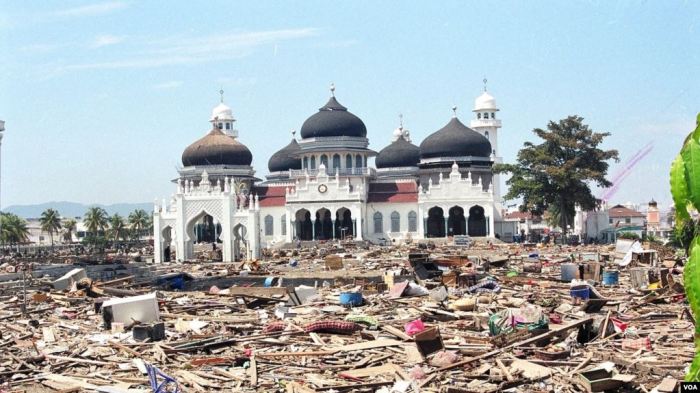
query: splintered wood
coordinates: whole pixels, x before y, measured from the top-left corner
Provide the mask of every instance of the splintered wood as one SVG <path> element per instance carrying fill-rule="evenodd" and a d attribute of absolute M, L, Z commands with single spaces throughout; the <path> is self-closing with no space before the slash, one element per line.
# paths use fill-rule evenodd
<path fill-rule="evenodd" d="M 694 353 L 693 340 L 694 323 L 683 295 L 681 261 L 665 260 L 662 266 L 646 265 L 641 259 L 623 267 L 616 262 L 614 246 L 585 246 L 573 247 L 475 243 L 468 246 L 421 244 L 364 248 L 352 242 L 273 253 L 270 260 L 232 264 L 211 263 L 162 265 L 155 279 L 132 274 L 102 282 L 85 278 L 65 289 L 48 291 L 51 280 L 37 281 L 28 287 L 27 310 L 17 293 L 5 294 L 0 305 L 0 391 L 111 392 L 153 392 L 152 380 L 173 392 L 177 385 L 182 391 L 285 392 L 520 392 L 675 391 Z M 574 265 L 575 282 L 562 282 L 562 264 Z M 600 282 L 611 269 L 619 272 L 619 282 L 604 284 Z M 189 285 L 176 291 L 169 290 L 185 274 Z M 143 295 L 155 292 L 157 297 L 149 303 Z"/>

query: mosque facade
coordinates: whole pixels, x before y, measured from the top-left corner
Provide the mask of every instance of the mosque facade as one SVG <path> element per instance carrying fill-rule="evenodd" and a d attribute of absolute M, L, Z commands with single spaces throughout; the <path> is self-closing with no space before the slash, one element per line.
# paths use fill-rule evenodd
<path fill-rule="evenodd" d="M 486 90 L 476 99 L 469 127 L 455 115 L 442 127 L 416 145 L 402 123 L 394 132 L 391 143 L 378 152 L 370 150 L 365 123 L 339 102 L 332 86 L 329 101 L 301 125 L 300 134 L 271 156 L 268 162 L 269 175 L 263 180 L 256 177 L 252 164 L 252 153 L 240 140 L 245 138 L 234 128 L 235 120 L 231 108 L 222 101 L 212 110 L 210 131 L 185 149 L 175 185 L 175 192 L 169 201 L 156 202 L 154 212 L 155 258 L 157 262 L 192 259 L 198 246 L 220 249 L 223 262 L 258 258 L 262 248 L 301 241 L 325 241 L 335 239 L 369 240 L 374 242 L 403 241 L 468 235 L 472 237 L 501 237 L 506 229 L 501 217 L 500 194 L 498 175 L 493 173 L 492 165 L 501 161 L 498 148 L 498 133 L 501 126 L 495 99 Z M 374 168 L 368 163 L 374 157 Z"/>

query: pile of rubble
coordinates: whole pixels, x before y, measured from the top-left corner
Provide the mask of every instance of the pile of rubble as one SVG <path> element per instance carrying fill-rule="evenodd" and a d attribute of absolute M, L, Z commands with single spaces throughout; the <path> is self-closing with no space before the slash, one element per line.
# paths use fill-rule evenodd
<path fill-rule="evenodd" d="M 617 391 L 673 392 L 693 356 L 693 322 L 682 288 L 682 259 L 659 254 L 636 243 L 619 243 L 617 247 L 597 246 L 573 247 L 493 244 L 356 247 L 350 244 L 274 252 L 267 261 L 238 264 L 169 264 L 147 279 L 132 275 L 107 281 L 93 280 L 79 267 L 56 279 L 36 278 L 24 283 L 25 293 L 4 293 L 0 310 L 0 391 L 117 392 L 233 391 L 304 392 L 588 392 Z"/>

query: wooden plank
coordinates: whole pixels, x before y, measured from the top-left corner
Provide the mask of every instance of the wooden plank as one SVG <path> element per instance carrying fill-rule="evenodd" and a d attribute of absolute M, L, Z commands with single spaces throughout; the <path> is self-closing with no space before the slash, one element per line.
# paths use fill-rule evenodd
<path fill-rule="evenodd" d="M 331 350 L 329 351 L 297 351 L 275 352 L 269 352 L 265 353 L 261 352 L 256 353 L 256 356 L 263 358 L 289 357 L 319 356 L 323 356 L 332 355 L 338 352 L 337 350 Z"/>
<path fill-rule="evenodd" d="M 364 350 L 378 348 L 403 345 L 403 342 L 395 340 L 389 339 L 382 339 L 378 340 L 375 340 L 346 345 L 341 347 L 334 349 L 341 352 L 346 352 L 360 350 Z"/>
<path fill-rule="evenodd" d="M 402 331 L 390 325 L 385 325 L 381 327 L 381 329 L 403 340 L 407 341 L 411 341 L 414 339 L 413 338 Z"/>
<path fill-rule="evenodd" d="M 255 357 L 256 356 L 251 356 L 250 361 L 250 371 L 251 375 L 250 382 L 252 387 L 256 387 L 258 382 L 258 378 L 257 363 Z"/>

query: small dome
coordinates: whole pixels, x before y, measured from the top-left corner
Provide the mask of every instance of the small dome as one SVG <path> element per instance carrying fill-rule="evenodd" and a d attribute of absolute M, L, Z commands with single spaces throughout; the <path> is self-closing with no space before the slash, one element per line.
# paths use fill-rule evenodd
<path fill-rule="evenodd" d="M 231 108 L 222 102 L 212 109 L 211 121 L 217 119 L 223 121 L 235 121 L 232 112 Z"/>
<path fill-rule="evenodd" d="M 447 125 L 427 137 L 420 145 L 420 153 L 422 158 L 459 157 L 465 156 L 490 157 L 492 152 L 491 145 L 488 139 L 482 135 L 466 126 L 454 116 Z"/>
<path fill-rule="evenodd" d="M 409 167 L 413 167 L 417 166 L 420 160 L 420 148 L 406 140 L 402 134 L 396 140 L 379 152 L 375 159 L 375 164 L 377 168 L 388 168 Z"/>
<path fill-rule="evenodd" d="M 366 127 L 362 120 L 347 110 L 347 108 L 338 103 L 335 97 L 331 97 L 324 107 L 320 108 L 318 113 L 314 114 L 305 121 L 301 128 L 301 138 L 331 137 L 348 136 L 351 137 L 366 137 L 367 132 Z"/>
<path fill-rule="evenodd" d="M 495 98 L 486 91 L 484 91 L 480 96 L 475 99 L 474 111 L 483 110 L 487 110 L 498 111 L 496 104 Z"/>
<path fill-rule="evenodd" d="M 300 152 L 300 148 L 295 138 L 292 141 L 286 146 L 272 155 L 268 162 L 268 168 L 270 172 L 274 172 L 287 171 L 291 169 L 301 169 L 301 159 L 295 156 Z"/>
<path fill-rule="evenodd" d="M 252 155 L 249 149 L 232 137 L 227 135 L 215 125 L 209 133 L 186 148 L 182 155 L 182 162 L 184 166 L 219 165 L 227 165 L 250 166 L 252 159 Z"/>

